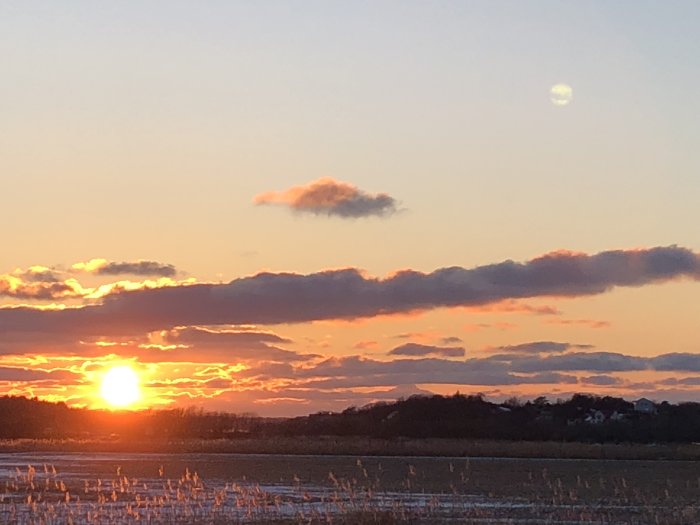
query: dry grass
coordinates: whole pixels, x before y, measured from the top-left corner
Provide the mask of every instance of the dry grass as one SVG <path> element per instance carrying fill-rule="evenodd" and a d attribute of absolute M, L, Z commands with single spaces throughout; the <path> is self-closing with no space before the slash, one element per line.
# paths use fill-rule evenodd
<path fill-rule="evenodd" d="M 219 477 L 208 480 L 189 468 L 173 478 L 168 475 L 169 466 L 157 468 L 150 475 L 136 479 L 128 469 L 139 466 L 138 457 L 125 467 L 115 466 L 108 477 L 88 477 L 64 476 L 50 465 L 20 467 L 0 482 L 0 522 L 23 524 L 113 524 L 124 523 L 177 524 L 344 524 L 348 525 L 412 523 L 523 524 L 623 524 L 696 525 L 700 520 L 700 508 L 697 503 L 700 482 L 693 464 L 685 470 L 670 462 L 650 471 L 645 462 L 556 462 L 465 460 L 390 460 L 337 458 L 322 481 L 303 474 L 279 472 L 287 481 L 275 484 Z M 647 479 L 651 472 L 662 478 Z M 282 470 L 290 465 L 277 463 Z M 317 471 L 325 466 L 314 464 Z"/>
<path fill-rule="evenodd" d="M 570 442 L 534 442 L 444 439 L 400 439 L 390 440 L 356 437 L 348 438 L 315 436 L 309 437 L 235 439 L 149 441 L 93 440 L 0 440 L 0 452 L 120 452 L 215 453 L 329 455 L 396 456 L 470 457 L 590 459 L 643 459 L 700 460 L 700 446 L 692 444 L 594 444 Z"/>

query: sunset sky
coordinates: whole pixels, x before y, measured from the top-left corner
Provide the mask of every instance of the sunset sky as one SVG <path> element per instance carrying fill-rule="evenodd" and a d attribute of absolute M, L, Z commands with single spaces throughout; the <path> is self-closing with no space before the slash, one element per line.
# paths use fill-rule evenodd
<path fill-rule="evenodd" d="M 490 399 L 544 395 L 553 400 L 579 391 L 658 400 L 700 400 L 700 2 L 603 1 L 335 2 L 35 1 L 0 2 L 0 158 L 3 240 L 0 256 L 0 394 L 25 395 L 82 406 L 106 407 L 99 385 L 112 366 L 129 366 L 140 380 L 141 397 L 130 408 L 185 406 L 277 416 L 332 410 L 419 393 L 483 393 Z M 563 101 L 550 92 L 559 83 L 567 87 Z"/>

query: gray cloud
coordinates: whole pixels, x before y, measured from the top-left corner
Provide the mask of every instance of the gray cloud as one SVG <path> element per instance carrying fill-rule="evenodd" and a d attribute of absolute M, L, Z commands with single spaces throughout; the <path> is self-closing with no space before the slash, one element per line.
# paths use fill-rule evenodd
<path fill-rule="evenodd" d="M 358 356 L 331 358 L 309 365 L 278 367 L 271 373 L 266 364 L 247 370 L 246 377 L 282 378 L 291 382 L 299 388 L 321 389 L 373 387 L 413 384 L 446 384 L 480 386 L 532 384 L 583 384 L 607 387 L 623 385 L 624 381 L 610 373 L 637 371 L 659 371 L 655 366 L 668 366 L 670 360 L 679 372 L 694 371 L 700 355 L 684 354 L 682 359 L 678 354 L 669 354 L 648 358 L 603 352 L 541 356 L 518 354 L 507 354 L 462 360 L 452 360 L 430 357 L 384 361 Z M 575 372 L 595 372 L 578 380 Z M 692 385 L 695 379 L 681 383 Z"/>
<path fill-rule="evenodd" d="M 52 268 L 40 267 L 32 267 L 18 275 L 24 280 L 30 282 L 34 282 L 53 283 L 58 282 L 62 279 L 58 271 Z"/>
<path fill-rule="evenodd" d="M 302 354 L 274 346 L 278 343 L 291 343 L 291 340 L 284 338 L 272 333 L 253 331 L 235 331 L 231 330 L 217 331 L 194 327 L 175 329 L 166 334 L 164 339 L 168 343 L 175 345 L 185 345 L 189 348 L 162 352 L 163 357 L 172 356 L 173 352 L 184 354 L 178 357 L 185 359 L 190 358 L 197 353 L 201 353 L 204 359 L 211 359 L 215 356 L 229 361 L 235 359 L 246 360 L 283 362 L 306 361 L 319 356 L 312 354 Z"/>
<path fill-rule="evenodd" d="M 514 374 L 509 372 L 507 364 L 494 362 L 484 359 L 474 359 L 463 361 L 457 361 L 434 358 L 408 359 L 398 359 L 386 362 L 354 356 L 340 358 L 330 358 L 311 367 L 295 369 L 294 378 L 305 381 L 297 385 L 310 388 L 347 388 L 415 384 L 505 385 L 524 384 L 573 383 L 577 379 L 569 375 L 551 372 L 530 374 Z"/>
<path fill-rule="evenodd" d="M 81 375 L 66 370 L 51 370 L 29 369 L 13 367 L 0 367 L 0 381 L 16 382 L 37 381 L 59 381 L 64 382 L 77 380 Z"/>
<path fill-rule="evenodd" d="M 700 278 L 700 256 L 684 248 L 669 247 L 644 250 L 604 252 L 593 256 L 564 253 L 550 254 L 525 263 L 506 262 L 469 269 L 456 267 L 440 269 L 429 274 L 405 270 L 383 280 L 366 277 L 356 269 L 327 271 L 306 275 L 287 273 L 266 273 L 235 280 L 228 284 L 184 286 L 138 291 L 107 298 L 102 309 L 105 313 L 120 315 L 128 313 L 145 321 L 152 317 L 171 318 L 180 325 L 230 323 L 241 324 L 300 322 L 324 319 L 355 318 L 448 306 L 485 304 L 511 297 L 527 297 L 551 295 L 566 296 L 592 295 L 602 293 L 616 286 L 638 286 L 681 277 Z"/>
<path fill-rule="evenodd" d="M 108 263 L 104 266 L 99 268 L 96 273 L 100 275 L 117 275 L 126 274 L 142 276 L 148 276 L 171 277 L 176 275 L 177 271 L 173 265 L 160 263 L 152 261 L 138 261 L 136 262 L 112 262 Z"/>
<path fill-rule="evenodd" d="M 694 376 L 692 377 L 688 377 L 677 379 L 679 378 L 668 378 L 663 380 L 658 383 L 668 385 L 684 385 L 695 386 L 700 385 L 700 376 Z"/>
<path fill-rule="evenodd" d="M 251 346 L 256 347 L 262 343 L 292 343 L 290 339 L 285 338 L 273 333 L 248 330 L 212 330 L 195 327 L 189 327 L 173 330 L 166 335 L 166 341 L 173 343 L 199 345 L 209 344 L 220 345 Z"/>
<path fill-rule="evenodd" d="M 554 372 L 543 372 L 525 376 L 517 375 L 511 375 L 511 380 L 509 384 L 574 384 L 578 383 L 577 377 L 570 374 L 565 374 Z"/>
<path fill-rule="evenodd" d="M 599 386 L 615 386 L 620 385 L 624 382 L 621 379 L 610 375 L 606 375 L 597 375 L 585 377 L 581 379 L 581 383 Z"/>
<path fill-rule="evenodd" d="M 523 343 L 521 344 L 496 347 L 497 350 L 509 353 L 557 353 L 564 352 L 572 348 L 581 349 L 588 349 L 593 348 L 593 345 L 581 344 L 574 344 L 566 342 L 542 341 L 537 341 L 535 342 Z"/>
<path fill-rule="evenodd" d="M 652 368 L 658 371 L 685 371 L 700 372 L 700 354 L 682 353 L 668 353 L 649 359 Z"/>
<path fill-rule="evenodd" d="M 74 264 L 72 268 L 76 271 L 91 273 L 98 275 L 107 275 L 111 276 L 122 275 L 128 275 L 166 277 L 174 277 L 177 273 L 176 268 L 170 264 L 165 264 L 154 261 L 143 260 L 128 262 L 114 262 L 103 259 L 94 259 L 87 262 Z"/>
<path fill-rule="evenodd" d="M 45 311 L 29 308 L 0 309 L 0 334 L 17 331 L 28 331 L 36 334 L 70 332 L 99 335 L 143 333 L 182 326 L 203 325 L 281 324 L 333 319 L 349 319 L 462 305 L 476 306 L 500 301 L 504 299 L 543 296 L 583 296 L 603 293 L 617 286 L 639 286 L 685 277 L 700 279 L 700 256 L 687 249 L 673 246 L 640 250 L 602 252 L 595 255 L 552 253 L 524 263 L 506 262 L 469 269 L 456 267 L 440 269 L 428 274 L 412 271 L 403 271 L 384 279 L 367 277 L 356 269 L 334 270 L 305 275 L 289 273 L 264 273 L 223 284 L 183 285 L 121 292 L 106 296 L 101 304 L 65 310 Z"/>
<path fill-rule="evenodd" d="M 414 385 L 400 385 L 390 389 L 379 389 L 368 391 L 338 390 L 317 390 L 302 388 L 285 388 L 273 390 L 262 389 L 250 390 L 232 390 L 208 401 L 208 406 L 220 410 L 230 410 L 231 405 L 237 407 L 238 412 L 246 411 L 255 412 L 262 409 L 268 416 L 277 416 L 288 417 L 292 414 L 297 415 L 308 414 L 310 405 L 316 410 L 342 411 L 350 406 L 362 406 L 372 403 L 383 401 L 394 401 L 400 397 L 407 397 L 417 394 L 428 394 L 432 392 L 418 388 Z"/>
<path fill-rule="evenodd" d="M 575 352 L 558 355 L 552 355 L 541 358 L 530 357 L 512 361 L 513 370 L 524 372 L 557 371 L 584 371 L 617 372 L 653 369 L 651 359 L 609 352 L 593 352 L 585 353 Z"/>
<path fill-rule="evenodd" d="M 430 355 L 446 357 L 463 357 L 465 353 L 465 349 L 462 347 L 444 347 L 414 343 L 407 343 L 396 347 L 389 351 L 389 355 L 410 356 L 426 356 Z"/>
<path fill-rule="evenodd" d="M 282 378 L 292 378 L 295 376 L 296 370 L 292 364 L 288 363 L 263 361 L 257 363 L 253 366 L 244 370 L 237 372 L 236 375 L 243 378 L 255 378 L 262 381 L 267 381 Z"/>
<path fill-rule="evenodd" d="M 397 212 L 397 201 L 386 193 L 370 194 L 365 192 L 350 184 L 337 181 L 331 178 L 322 178 L 307 185 L 295 187 L 282 192 L 271 192 L 260 194 L 253 199 L 257 205 L 278 204 L 287 206 L 294 211 L 345 218 L 355 218 L 373 216 L 385 216 Z"/>
<path fill-rule="evenodd" d="M 611 352 L 572 352 L 558 355 L 530 356 L 520 354 L 498 355 L 484 358 L 488 361 L 509 362 L 512 370 L 519 372 L 570 371 L 611 372 L 646 371 L 665 371 L 696 372 L 700 371 L 700 354 L 686 353 L 672 353 L 651 357 L 640 357 Z"/>

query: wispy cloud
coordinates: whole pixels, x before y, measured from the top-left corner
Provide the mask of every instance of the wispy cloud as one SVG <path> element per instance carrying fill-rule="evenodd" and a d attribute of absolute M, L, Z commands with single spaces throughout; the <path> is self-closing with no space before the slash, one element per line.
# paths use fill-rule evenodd
<path fill-rule="evenodd" d="M 574 376 L 547 371 L 543 374 L 521 374 L 511 373 L 505 364 L 482 359 L 474 359 L 463 361 L 457 361 L 438 358 L 398 359 L 391 361 L 382 361 L 356 356 L 339 358 L 330 358 L 312 367 L 294 371 L 299 387 L 318 388 L 349 388 L 414 384 L 498 385 L 526 384 L 565 383 L 577 382 Z"/>
<path fill-rule="evenodd" d="M 377 341 L 371 340 L 365 340 L 357 342 L 354 346 L 352 347 L 358 350 L 372 350 L 378 348 L 379 344 Z"/>
<path fill-rule="evenodd" d="M 611 326 L 611 322 L 603 320 L 587 319 L 547 319 L 547 324 L 571 325 L 576 326 L 585 326 L 596 329 L 607 328 Z"/>
<path fill-rule="evenodd" d="M 154 332 L 137 337 L 129 338 L 83 337 L 80 341 L 80 355 L 93 357 L 108 354 L 123 358 L 136 358 L 139 362 L 150 363 L 175 362 L 190 363 L 241 363 L 265 361 L 278 363 L 295 362 L 304 362 L 319 358 L 317 354 L 295 352 L 284 347 L 292 341 L 271 332 L 251 330 L 240 330 L 228 329 L 216 330 L 197 327 L 180 327 L 175 329 Z M 57 348 L 52 345 L 52 349 L 61 355 L 70 351 L 70 344 Z"/>
<path fill-rule="evenodd" d="M 447 346 L 437 346 L 414 343 L 407 343 L 396 347 L 387 353 L 390 355 L 399 356 L 426 356 L 457 357 L 463 357 L 465 354 L 465 350 L 463 347 Z"/>
<path fill-rule="evenodd" d="M 506 299 L 495 303 L 486 305 L 481 305 L 477 307 L 467 307 L 467 310 L 477 313 L 511 313 L 539 315 L 553 316 L 562 314 L 560 310 L 550 305 L 535 305 L 529 304 L 513 299 Z"/>
<path fill-rule="evenodd" d="M 610 352 L 574 352 L 540 357 L 508 358 L 512 369 L 519 372 L 568 371 L 613 372 L 639 371 L 655 369 L 654 358 L 646 358 Z M 695 357 L 700 360 L 700 355 Z"/>
<path fill-rule="evenodd" d="M 269 192 L 258 195 L 254 198 L 254 203 L 260 205 L 276 204 L 286 206 L 295 211 L 320 215 L 335 216 L 343 218 L 354 218 L 374 216 L 386 216 L 397 212 L 397 200 L 385 193 L 371 194 L 363 191 L 351 184 L 337 181 L 331 178 L 322 178 L 303 186 L 297 186 L 281 192 Z"/>
<path fill-rule="evenodd" d="M 447 384 L 469 386 L 487 385 L 492 386 L 551 384 L 574 384 L 606 386 L 620 386 L 625 382 L 615 373 L 641 372 L 648 373 L 672 371 L 682 373 L 700 372 L 700 354 L 664 354 L 654 357 L 641 357 L 609 352 L 592 352 L 565 354 L 551 356 L 515 354 L 473 358 L 460 360 L 421 356 L 414 359 L 399 358 L 387 361 L 359 356 L 333 357 L 310 364 L 302 364 L 284 369 L 275 368 L 275 374 L 270 375 L 268 365 L 263 363 L 246 371 L 248 377 L 264 376 L 268 380 L 276 374 L 276 379 L 286 379 L 288 385 L 294 385 L 298 388 L 324 389 L 380 387 L 415 384 Z"/>
<path fill-rule="evenodd" d="M 585 377 L 581 378 L 581 382 L 584 384 L 607 387 L 605 386 L 615 386 L 623 384 L 623 379 L 610 375 L 602 374 L 601 375 L 597 375 Z"/>
<path fill-rule="evenodd" d="M 522 344 L 499 346 L 492 349 L 495 350 L 507 353 L 559 353 L 564 352 L 570 349 L 589 349 L 593 348 L 593 345 L 585 344 L 574 344 L 566 342 L 544 341 L 534 341 L 536 342 L 520 343 Z"/>
<path fill-rule="evenodd" d="M 82 375 L 66 370 L 53 370 L 31 369 L 15 367 L 0 366 L 0 382 L 4 381 L 15 382 L 59 381 L 63 384 L 76 382 Z"/>
<path fill-rule="evenodd" d="M 303 354 L 282 348 L 277 345 L 293 342 L 274 333 L 248 330 L 214 330 L 195 327 L 189 327 L 173 330 L 162 335 L 164 343 L 181 348 L 185 347 L 190 350 L 183 352 L 182 359 L 200 352 L 203 358 L 210 359 L 215 355 L 229 361 L 237 360 L 244 361 L 261 361 L 284 362 L 305 361 L 319 356 L 312 354 Z"/>

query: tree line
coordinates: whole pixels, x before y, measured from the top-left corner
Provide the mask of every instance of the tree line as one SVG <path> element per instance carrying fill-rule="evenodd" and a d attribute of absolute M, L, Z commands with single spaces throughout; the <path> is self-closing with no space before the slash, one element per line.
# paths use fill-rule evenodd
<path fill-rule="evenodd" d="M 137 411 L 114 411 L 69 407 L 64 402 L 55 403 L 32 398 L 3 395 L 0 399 L 0 439 L 28 438 L 39 439 L 99 439 L 120 438 L 143 439 L 209 439 L 249 435 L 253 427 L 260 418 L 248 413 L 209 412 L 195 408 L 183 408 Z"/>
<path fill-rule="evenodd" d="M 340 413 L 319 413 L 280 422 L 275 425 L 275 432 L 290 435 L 361 435 L 388 438 L 404 437 L 415 438 L 454 438 L 547 441 L 620 442 L 646 443 L 659 442 L 700 442 L 700 403 L 660 403 L 647 412 L 637 411 L 633 403 L 617 397 L 577 394 L 567 400 L 550 401 L 543 397 L 523 403 L 514 398 L 499 404 L 486 401 L 481 395 L 462 395 L 458 393 L 452 396 L 431 396 L 419 395 L 389 403 L 379 403 L 360 408 L 352 407 Z"/>
<path fill-rule="evenodd" d="M 657 443 L 666 442 L 700 442 L 700 403 L 693 402 L 674 404 L 664 402 L 651 406 L 653 410 L 639 411 L 632 402 L 617 397 L 577 394 L 569 399 L 552 402 L 543 397 L 523 402 L 513 398 L 503 403 L 489 402 L 480 395 L 418 395 L 392 402 L 382 402 L 360 407 L 350 407 L 340 412 L 324 412 L 287 419 L 258 417 L 249 413 L 209 412 L 196 408 L 151 410 L 135 412 L 116 412 L 69 407 L 65 404 L 11 396 L 0 397 L 0 438 L 63 439 L 67 438 L 194 439 L 234 439 L 248 437 L 337 435 L 388 438 L 449 438 L 554 441 Z"/>

